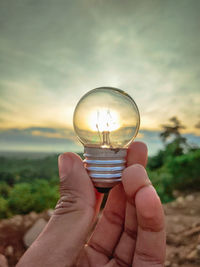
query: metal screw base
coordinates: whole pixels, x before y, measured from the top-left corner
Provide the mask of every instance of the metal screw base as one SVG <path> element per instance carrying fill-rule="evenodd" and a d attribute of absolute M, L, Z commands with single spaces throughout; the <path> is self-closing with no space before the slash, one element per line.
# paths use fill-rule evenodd
<path fill-rule="evenodd" d="M 90 177 L 98 191 L 107 191 L 117 184 L 121 182 L 122 171 L 124 170 L 126 163 L 127 148 L 114 149 L 108 148 L 85 147 L 84 148 L 84 157 L 85 155 L 84 165 L 87 170 Z"/>

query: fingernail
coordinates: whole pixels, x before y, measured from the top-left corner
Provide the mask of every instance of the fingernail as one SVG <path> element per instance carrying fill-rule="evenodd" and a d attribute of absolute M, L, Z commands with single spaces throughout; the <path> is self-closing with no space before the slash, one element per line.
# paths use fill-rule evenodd
<path fill-rule="evenodd" d="M 68 153 L 63 153 L 65 154 L 61 154 L 58 159 L 59 173 L 60 180 L 65 180 L 71 172 L 73 164 L 73 160 L 72 159 Z"/>

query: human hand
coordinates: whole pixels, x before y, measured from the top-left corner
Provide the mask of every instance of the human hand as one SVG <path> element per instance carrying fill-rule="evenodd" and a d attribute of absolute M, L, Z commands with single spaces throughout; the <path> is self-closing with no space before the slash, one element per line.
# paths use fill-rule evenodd
<path fill-rule="evenodd" d="M 20 267 L 28 266 L 47 267 L 77 266 L 81 267 L 98 266 L 112 267 L 123 266 L 146 267 L 159 267 L 164 266 L 165 250 L 165 240 L 164 217 L 162 206 L 156 192 L 151 183 L 144 168 L 147 161 L 147 148 L 142 142 L 133 142 L 128 149 L 127 167 L 123 172 L 122 183 L 116 186 L 110 191 L 106 205 L 102 213 L 102 215 L 93 232 L 91 238 L 87 241 L 92 225 L 99 210 L 102 199 L 102 194 L 95 194 L 93 185 L 86 171 L 80 158 L 76 155 L 72 153 L 65 153 L 59 157 L 60 189 L 61 197 L 49 222 L 44 230 L 33 244 L 24 255 L 17 266 Z"/>

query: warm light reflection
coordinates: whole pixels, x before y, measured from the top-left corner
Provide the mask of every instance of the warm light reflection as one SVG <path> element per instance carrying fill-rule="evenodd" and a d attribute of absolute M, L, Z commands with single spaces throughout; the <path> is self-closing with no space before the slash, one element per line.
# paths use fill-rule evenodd
<path fill-rule="evenodd" d="M 90 127 L 93 131 L 104 132 L 110 132 L 115 130 L 119 128 L 120 127 L 119 118 L 117 112 L 105 108 L 103 109 L 102 109 L 92 112 L 88 122 Z"/>

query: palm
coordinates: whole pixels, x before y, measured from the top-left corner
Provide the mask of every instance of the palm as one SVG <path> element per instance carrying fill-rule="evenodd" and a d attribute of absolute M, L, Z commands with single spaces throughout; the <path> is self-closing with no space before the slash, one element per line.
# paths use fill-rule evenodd
<path fill-rule="evenodd" d="M 103 266 L 107 267 L 120 266 L 133 266 L 138 267 L 163 266 L 165 246 L 165 234 L 163 228 L 163 222 L 162 209 L 159 201 L 155 194 L 153 187 L 150 184 L 149 180 L 144 177 L 140 177 L 144 169 L 138 165 L 133 166 L 137 169 L 133 178 L 129 170 L 125 171 L 123 185 L 121 184 L 112 189 L 109 195 L 106 206 L 98 223 L 88 243 L 81 252 L 77 266 L 85 267 L 94 266 Z M 129 155 L 128 164 L 129 166 L 135 163 L 139 163 L 145 166 L 146 162 L 146 158 L 145 151 L 140 150 L 137 156 Z"/>

